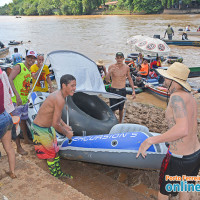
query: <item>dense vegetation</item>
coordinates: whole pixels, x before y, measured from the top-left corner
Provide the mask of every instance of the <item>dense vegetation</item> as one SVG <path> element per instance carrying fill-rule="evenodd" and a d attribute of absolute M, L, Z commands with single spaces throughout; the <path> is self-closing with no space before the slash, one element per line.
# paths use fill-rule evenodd
<path fill-rule="evenodd" d="M 105 4 L 109 0 L 13 0 L 13 2 L 0 7 L 0 15 L 82 15 L 86 14 L 87 15 L 98 9 L 100 6 Z M 180 0 L 118 0 L 117 5 L 109 6 L 107 9 L 111 11 L 114 10 L 119 10 L 123 11 L 127 10 L 131 13 L 134 12 L 157 13 L 162 12 L 164 8 L 187 8 L 194 4 L 196 5 L 200 5 L 200 0 L 182 0 L 181 4 L 179 5 Z"/>
<path fill-rule="evenodd" d="M 13 3 L 10 3 L 0 8 L 0 15 L 6 14 L 11 15 L 76 15 L 87 14 L 91 14 L 92 11 L 98 8 L 101 4 L 105 2 L 105 0 L 13 0 Z"/>

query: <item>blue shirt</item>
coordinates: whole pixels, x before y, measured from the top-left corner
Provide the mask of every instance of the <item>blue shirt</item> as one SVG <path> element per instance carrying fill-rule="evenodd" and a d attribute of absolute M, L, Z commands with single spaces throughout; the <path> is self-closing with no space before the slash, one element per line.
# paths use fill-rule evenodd
<path fill-rule="evenodd" d="M 22 55 L 19 53 L 14 53 L 12 56 L 13 65 L 15 65 L 22 62 Z"/>

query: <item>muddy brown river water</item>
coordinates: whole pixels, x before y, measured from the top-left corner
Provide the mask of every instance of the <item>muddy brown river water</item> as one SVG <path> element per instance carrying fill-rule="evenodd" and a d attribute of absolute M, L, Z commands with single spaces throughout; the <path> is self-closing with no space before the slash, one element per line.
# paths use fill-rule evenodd
<path fill-rule="evenodd" d="M 23 45 L 18 45 L 19 50 L 25 57 L 25 49 L 31 49 L 46 55 L 52 51 L 57 50 L 69 50 L 76 51 L 83 54 L 93 60 L 103 59 L 107 67 L 115 61 L 115 53 L 120 50 L 127 56 L 131 51 L 130 47 L 126 45 L 126 39 L 134 35 L 142 34 L 152 37 L 154 34 L 163 36 L 167 25 L 171 24 L 175 32 L 174 39 L 179 39 L 182 37 L 178 33 L 178 28 L 183 28 L 190 24 L 192 30 L 196 30 L 199 25 L 200 19 L 200 15 L 147 15 L 139 16 L 136 15 L 132 16 L 59 16 L 37 17 L 28 17 L 16 18 L 13 16 L 0 16 L 0 40 L 7 45 L 10 40 L 23 41 Z M 67 183 L 91 198 L 98 200 L 103 199 L 108 200 L 115 199 L 123 200 L 136 199 L 137 193 L 144 195 L 144 199 L 156 199 L 158 172 L 153 170 L 149 171 L 128 169 L 90 164 L 73 161 L 62 160 L 62 167 L 68 172 L 72 173 L 75 179 Z M 130 102 L 129 106 L 133 108 L 134 115 L 132 115 L 130 109 L 127 113 L 126 122 L 131 123 L 139 123 L 150 126 L 150 131 L 161 132 L 167 129 L 163 121 L 166 103 L 159 100 L 147 93 L 138 94 L 136 101 L 132 101 L 129 97 Z M 170 46 L 172 55 L 182 56 L 184 59 L 184 63 L 190 67 L 195 67 L 199 66 L 200 47 L 192 47 Z M 29 145 L 24 146 L 29 150 L 30 156 L 26 159 L 30 159 L 43 169 L 47 171 L 46 163 L 38 160 L 35 156 L 34 149 Z M 194 87 L 200 87 L 200 82 L 198 78 L 193 81 Z M 3 56 L 11 56 L 14 48 L 12 45 L 8 54 Z M 151 104 L 150 108 L 141 105 L 137 105 L 136 102 L 144 103 L 146 105 Z M 200 37 L 191 37 L 189 39 L 200 40 Z M 146 114 L 142 113 L 146 107 Z M 199 197 L 193 196 L 193 200 Z M 158 109 L 153 106 L 159 107 Z"/>

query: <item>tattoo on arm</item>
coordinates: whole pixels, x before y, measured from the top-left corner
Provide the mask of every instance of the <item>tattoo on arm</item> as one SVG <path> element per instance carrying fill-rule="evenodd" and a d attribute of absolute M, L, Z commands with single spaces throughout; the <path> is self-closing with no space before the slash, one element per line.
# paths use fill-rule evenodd
<path fill-rule="evenodd" d="M 178 95 L 174 95 L 173 97 L 172 95 L 171 102 L 172 103 L 170 103 L 174 113 L 175 118 L 182 118 L 186 117 L 186 106 L 183 99 L 179 96 Z"/>
<path fill-rule="evenodd" d="M 179 139 L 172 142 L 170 142 L 170 149 L 176 151 L 177 149 L 177 143 L 181 143 L 179 142 L 183 143 L 183 142 L 182 138 Z"/>
<path fill-rule="evenodd" d="M 175 125 L 175 122 L 173 117 L 172 117 L 167 120 L 168 122 L 168 127 L 171 128 Z"/>

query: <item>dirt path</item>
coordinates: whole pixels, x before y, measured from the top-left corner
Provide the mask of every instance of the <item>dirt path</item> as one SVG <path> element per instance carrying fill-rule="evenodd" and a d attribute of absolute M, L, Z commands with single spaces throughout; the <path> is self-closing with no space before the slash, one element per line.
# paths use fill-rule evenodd
<path fill-rule="evenodd" d="M 11 200 L 51 199 L 61 200 L 70 199 L 75 199 L 114 200 L 122 200 L 149 199 L 153 200 L 157 199 L 158 185 L 158 176 L 159 172 L 156 170 L 146 170 L 130 169 L 79 162 L 67 160 L 61 160 L 61 164 L 63 171 L 72 174 L 74 178 L 73 180 L 59 180 L 49 175 L 49 171 L 45 160 L 39 160 L 36 156 L 35 151 L 32 145 L 23 144 L 24 148 L 29 151 L 29 155 L 23 157 L 17 154 L 17 166 L 16 173 L 18 177 L 17 179 L 13 180 L 6 176 L 4 170 L 8 168 L 7 158 L 1 144 L 0 147 L 0 151 L 2 152 L 2 156 L 0 160 L 0 192 Z M 128 97 L 127 110 L 125 121 L 127 123 L 135 123 L 144 125 L 148 127 L 150 131 L 159 133 L 164 132 L 167 128 L 164 118 L 164 109 L 166 104 L 153 97 L 148 94 L 143 93 L 138 95 L 136 100 L 132 101 L 130 96 Z M 191 199 L 194 200 L 200 199 L 200 194 L 192 193 Z M 148 104 L 149 98 L 154 103 L 150 105 Z M 144 104 L 137 103 L 138 101 Z"/>

